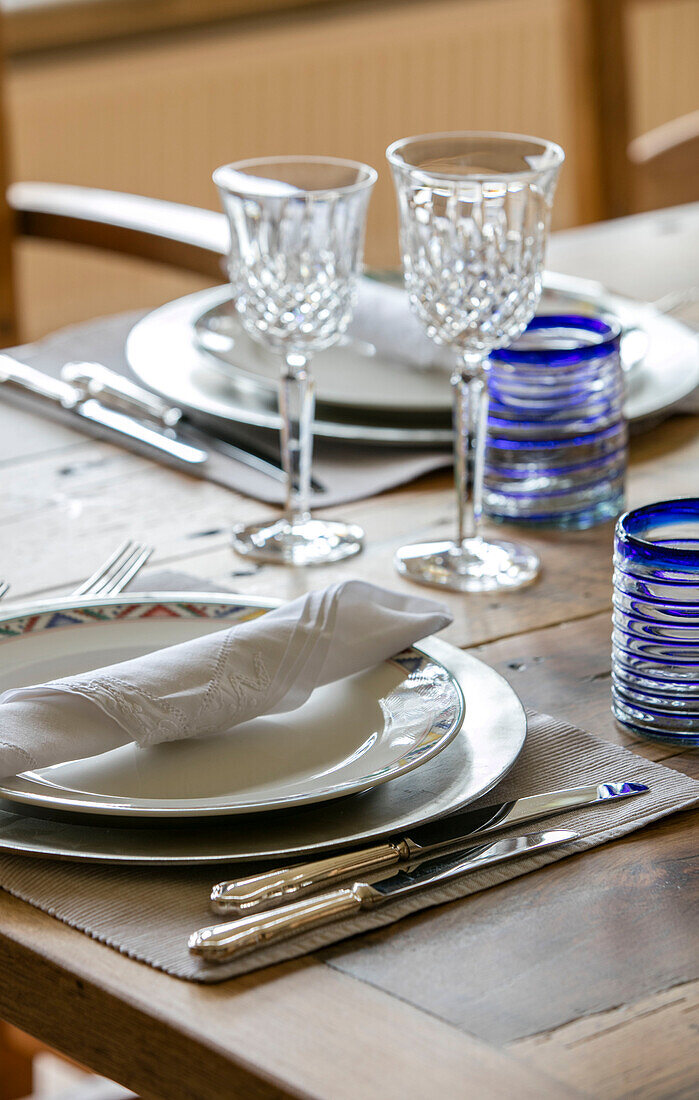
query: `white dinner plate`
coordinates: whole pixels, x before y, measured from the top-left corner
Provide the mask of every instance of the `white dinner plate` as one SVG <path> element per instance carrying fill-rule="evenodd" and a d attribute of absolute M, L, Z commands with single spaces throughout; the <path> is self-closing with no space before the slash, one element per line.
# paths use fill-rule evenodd
<path fill-rule="evenodd" d="M 521 703 L 511 686 L 493 669 L 435 636 L 421 643 L 420 651 L 442 665 L 455 680 L 467 702 L 463 726 L 449 746 L 422 767 L 356 796 L 273 813 L 167 822 L 167 827 L 122 818 L 88 817 L 3 802 L 0 809 L 0 851 L 33 857 L 135 865 L 183 865 L 273 860 L 294 856 L 306 856 L 344 846 L 354 846 L 390 835 L 401 835 L 412 827 L 458 810 L 492 789 L 515 763 L 526 738 L 526 719 Z M 139 595 L 138 603 L 159 606 L 175 602 L 211 608 L 226 606 L 227 596 L 206 594 L 163 594 Z M 35 607 L 35 614 L 60 614 L 65 603 L 54 601 Z M 98 602 L 100 606 L 124 604 L 124 596 Z M 6 625 L 6 615 L 0 621 L 0 630 Z M 269 606 L 272 601 L 255 601 Z"/>
<path fill-rule="evenodd" d="M 0 781 L 0 798 L 48 810 L 139 818 L 194 818 L 285 809 L 361 792 L 418 768 L 446 747 L 463 722 L 464 701 L 458 684 L 440 663 L 411 648 L 374 668 L 317 689 L 305 704 L 291 713 L 258 718 L 238 726 L 232 735 L 170 742 L 143 749 L 132 742 L 97 756 L 51 766 Z M 231 626 L 263 613 L 270 604 L 240 596 L 225 600 L 145 600 L 139 596 L 115 601 L 66 600 L 41 614 L 6 613 L 0 620 L 0 690 L 42 682 L 126 660 Z"/>
<path fill-rule="evenodd" d="M 225 286 L 196 293 L 155 310 L 136 324 L 127 341 L 127 358 L 134 373 L 152 389 L 185 408 L 218 421 L 234 421 L 269 428 L 279 428 L 276 393 L 277 360 L 241 331 L 230 317 L 230 289 Z M 388 443 L 446 444 L 450 438 L 451 393 L 447 371 L 416 369 L 378 355 L 366 356 L 352 344 L 317 354 L 313 364 L 317 395 L 316 434 L 322 437 Z M 627 419 L 641 420 L 669 409 L 699 385 L 699 357 L 696 337 L 680 322 L 657 311 L 654 307 L 612 294 L 596 283 L 546 272 L 540 312 L 603 313 L 617 317 L 626 331 L 621 351 L 627 370 Z"/>

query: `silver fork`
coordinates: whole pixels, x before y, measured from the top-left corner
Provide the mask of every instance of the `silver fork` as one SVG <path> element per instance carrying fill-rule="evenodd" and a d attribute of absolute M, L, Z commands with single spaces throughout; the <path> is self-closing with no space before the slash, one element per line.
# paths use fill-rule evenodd
<path fill-rule="evenodd" d="M 117 594 L 123 590 L 149 559 L 153 551 L 152 547 L 128 540 L 117 549 L 103 565 L 80 586 L 73 592 L 75 596 Z"/>
<path fill-rule="evenodd" d="M 72 594 L 77 596 L 118 594 L 140 570 L 146 563 L 153 552 L 153 548 L 127 539 L 105 562 L 102 566 L 79 587 Z M 8 582 L 0 581 L 0 601 L 10 589 Z"/>

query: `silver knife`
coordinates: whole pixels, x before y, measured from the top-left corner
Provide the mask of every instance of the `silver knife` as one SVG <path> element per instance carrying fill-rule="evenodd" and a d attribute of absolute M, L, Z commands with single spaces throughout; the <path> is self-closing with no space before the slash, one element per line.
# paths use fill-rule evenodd
<path fill-rule="evenodd" d="M 142 415 L 146 414 L 157 421 L 165 428 L 174 428 L 184 416 L 180 408 L 169 405 L 159 397 L 98 362 L 67 362 L 61 369 L 61 379 L 83 391 L 86 396 L 91 396 L 101 400 L 107 399 L 105 403 L 121 407 L 125 411 Z"/>
<path fill-rule="evenodd" d="M 87 363 L 71 363 L 62 368 L 62 379 L 55 379 L 6 355 L 0 355 L 0 385 L 19 394 L 31 393 L 34 398 L 42 399 L 49 407 L 60 406 L 75 415 L 98 424 L 117 435 L 124 435 L 190 465 L 201 465 L 207 461 L 211 452 L 216 452 L 257 471 L 280 483 L 285 483 L 285 472 L 273 459 L 227 442 L 202 431 L 182 420 L 182 411 L 161 401 L 158 397 L 139 387 L 99 364 Z M 315 492 L 325 492 L 325 487 L 312 478 L 312 487 Z"/>
<path fill-rule="evenodd" d="M 118 436 L 126 436 L 188 465 L 200 465 L 207 461 L 208 453 L 200 447 L 193 445 L 174 431 L 164 434 L 121 411 L 106 407 L 94 398 L 88 397 L 67 382 L 55 379 L 5 354 L 0 354 L 0 384 L 8 390 L 21 395 L 29 394 L 45 403 L 47 407 L 60 407 L 81 418 L 97 424 Z"/>
<path fill-rule="evenodd" d="M 576 839 L 579 834 L 569 830 L 551 830 L 487 843 L 450 854 L 418 860 L 401 870 L 370 883 L 363 880 L 356 881 L 350 886 L 300 901 L 273 911 L 244 917 L 237 920 L 200 929 L 191 935 L 188 942 L 190 952 L 212 962 L 222 962 L 336 920 L 348 917 L 360 910 L 373 908 L 451 880 L 467 873 Z"/>
<path fill-rule="evenodd" d="M 95 399 L 86 395 L 66 381 L 55 379 L 5 354 L 0 354 L 0 384 L 9 391 L 22 395 L 29 394 L 42 401 L 49 407 L 59 406 L 75 415 L 98 424 L 117 434 L 127 436 L 167 454 L 185 463 L 199 465 L 208 459 L 207 452 L 179 438 L 177 434 L 164 435 L 138 420 L 118 410 L 107 408 Z"/>
<path fill-rule="evenodd" d="M 74 410 L 78 416 L 98 424 L 120 435 L 124 435 L 188 464 L 197 465 L 205 463 L 209 457 L 207 451 L 194 445 L 178 433 L 171 431 L 166 435 L 155 430 L 138 420 L 119 411 L 108 408 L 95 399 L 91 398 L 77 405 Z"/>
<path fill-rule="evenodd" d="M 180 436 L 203 445 L 209 449 L 229 457 L 281 483 L 285 482 L 285 474 L 279 459 L 272 448 L 256 442 L 244 447 L 228 442 L 203 431 L 191 423 L 179 407 L 169 405 L 154 394 L 101 364 L 93 362 L 69 362 L 61 369 L 61 378 L 84 392 L 85 396 L 95 397 L 103 403 L 120 409 L 125 412 L 154 419 L 163 429 L 176 428 Z M 314 492 L 323 493 L 325 488 L 312 476 L 311 487 Z"/>
<path fill-rule="evenodd" d="M 241 879 L 218 883 L 211 892 L 212 909 L 221 914 L 243 914 L 268 909 L 332 886 L 344 880 L 383 869 L 406 860 L 453 850 L 474 836 L 488 834 L 516 824 L 557 814 L 568 810 L 624 798 L 647 792 L 648 788 L 643 783 L 611 782 L 555 791 L 476 809 L 468 809 L 417 827 L 408 835 L 368 848 L 334 854 L 328 858 L 277 869 Z"/>

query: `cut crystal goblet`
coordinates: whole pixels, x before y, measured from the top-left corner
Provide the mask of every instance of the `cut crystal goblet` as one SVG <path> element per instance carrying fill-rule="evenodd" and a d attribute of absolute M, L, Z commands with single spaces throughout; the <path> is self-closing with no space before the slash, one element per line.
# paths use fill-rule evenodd
<path fill-rule="evenodd" d="M 232 539 L 237 552 L 262 560 L 301 566 L 331 562 L 359 552 L 364 534 L 356 524 L 312 519 L 309 509 L 314 405 L 314 392 L 309 363 L 313 354 L 340 341 L 350 322 L 362 260 L 367 207 L 377 175 L 374 169 L 357 162 L 321 157 L 276 157 L 242 161 L 217 168 L 213 176 L 231 227 L 229 272 L 239 321 L 251 337 L 280 355 L 283 364 L 279 393 L 282 461 L 287 478 L 285 517 L 237 528 Z"/>
<path fill-rule="evenodd" d="M 557 176 L 565 155 L 559 145 L 520 135 L 464 132 L 411 137 L 394 142 L 387 151 L 399 203 L 401 250 L 405 282 L 412 307 L 430 337 L 438 344 L 450 346 L 456 351 L 452 381 L 454 397 L 454 451 L 458 522 L 455 540 L 405 546 L 396 553 L 396 568 L 413 581 L 460 591 L 483 591 L 521 586 L 535 579 L 540 564 L 531 549 L 514 542 L 485 539 L 480 533 L 485 436 L 487 420 L 487 376 L 489 351 L 507 346 L 523 332 L 534 313 L 541 293 L 542 267 Z"/>

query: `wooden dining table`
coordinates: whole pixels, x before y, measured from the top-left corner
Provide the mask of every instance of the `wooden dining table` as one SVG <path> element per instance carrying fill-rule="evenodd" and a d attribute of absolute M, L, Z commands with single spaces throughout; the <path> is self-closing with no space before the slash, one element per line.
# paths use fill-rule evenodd
<path fill-rule="evenodd" d="M 498 1097 L 690 1097 L 699 1089 L 696 1036 L 699 993 L 696 923 L 696 811 L 689 811 L 462 900 L 429 910 L 315 954 L 211 986 L 178 980 L 119 953 L 18 899 L 0 891 L 0 1017 L 144 1097 L 178 1100 L 293 1097 L 353 1098 Z M 391 563 L 399 544 L 450 534 L 454 511 L 452 479 L 443 473 L 335 510 L 366 530 L 366 550 L 350 562 L 307 571 L 252 564 L 234 555 L 229 544 L 230 526 L 259 516 L 266 506 L 0 403 L 0 572 L 19 601 L 68 592 L 123 538 L 136 537 L 157 547 L 150 567 L 177 570 L 243 593 L 287 598 L 347 576 L 408 590 Z M 616 724 L 610 710 L 611 523 L 584 532 L 527 529 L 526 538 L 541 556 L 542 572 L 537 584 L 520 591 L 479 595 L 441 594 L 455 616 L 445 639 L 467 649 L 505 675 L 526 704 L 687 774 L 699 775 L 696 753 L 636 738 Z M 601 279 L 615 290 L 648 300 L 698 283 L 699 204 L 566 232 L 552 241 L 549 267 Z M 631 437 L 628 505 L 699 493 L 699 417 L 685 413 L 668 417 Z"/>

